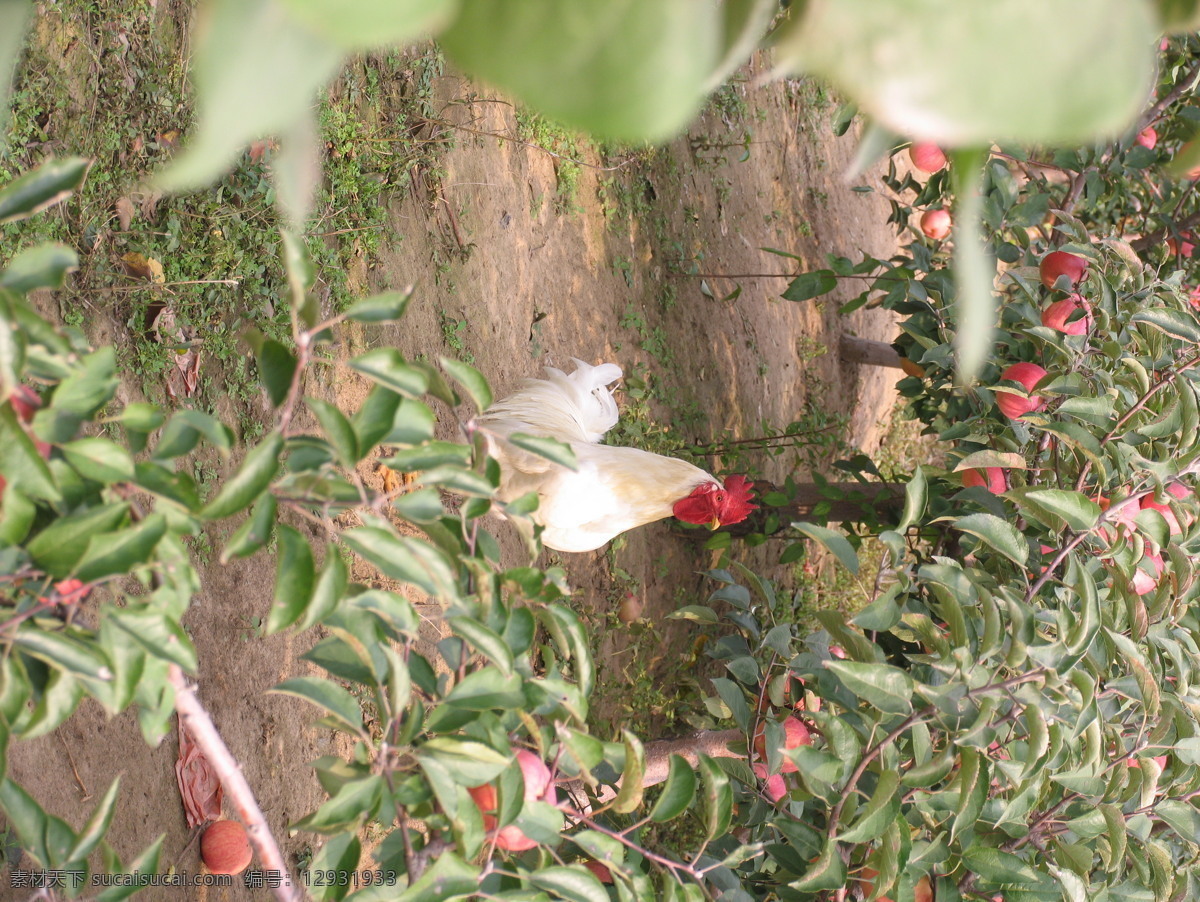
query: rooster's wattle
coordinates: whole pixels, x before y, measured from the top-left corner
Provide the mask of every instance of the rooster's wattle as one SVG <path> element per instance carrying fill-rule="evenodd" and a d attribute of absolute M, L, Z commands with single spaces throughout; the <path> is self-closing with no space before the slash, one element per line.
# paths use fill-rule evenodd
<path fill-rule="evenodd" d="M 490 406 L 476 421 L 488 437 L 492 455 L 501 463 L 500 500 L 510 501 L 536 491 L 540 504 L 532 519 L 544 527 L 543 545 L 559 551 L 580 552 L 597 549 L 625 531 L 674 515 L 685 522 L 713 526 L 742 521 L 755 507 L 749 482 L 742 476 L 730 476 L 724 484 L 705 471 L 685 461 L 637 449 L 599 444 L 603 436 L 619 420 L 616 403 L 608 386 L 622 376 L 621 368 L 610 363 L 593 366 L 575 359 L 576 369 L 570 375 L 548 366 L 546 379 L 528 379 L 521 389 Z M 577 459 L 575 472 L 514 445 L 507 437 L 517 433 L 556 439 L 570 445 Z"/>

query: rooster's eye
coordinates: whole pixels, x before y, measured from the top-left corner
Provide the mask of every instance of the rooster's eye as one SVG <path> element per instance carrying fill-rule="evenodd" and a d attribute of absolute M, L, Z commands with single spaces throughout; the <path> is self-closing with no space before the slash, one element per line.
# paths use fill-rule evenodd
<path fill-rule="evenodd" d="M 716 492 L 714 498 L 717 503 L 723 503 L 724 499 L 724 494 L 720 492 Z"/>

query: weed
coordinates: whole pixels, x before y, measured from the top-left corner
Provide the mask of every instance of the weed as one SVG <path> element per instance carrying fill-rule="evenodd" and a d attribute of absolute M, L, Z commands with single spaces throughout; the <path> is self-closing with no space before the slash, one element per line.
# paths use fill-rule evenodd
<path fill-rule="evenodd" d="M 438 313 L 440 326 L 443 338 L 447 346 L 455 352 L 457 357 L 468 364 L 474 363 L 475 359 L 473 354 L 465 348 L 465 336 L 468 324 L 466 319 L 459 319 L 449 314 L 443 309 L 439 309 Z"/>
<path fill-rule="evenodd" d="M 559 214 L 579 211 L 577 199 L 581 167 L 577 161 L 581 156 L 586 140 L 540 115 L 524 110 L 518 110 L 516 116 L 516 130 L 518 139 L 554 153 L 554 166 L 556 179 L 555 209 Z"/>

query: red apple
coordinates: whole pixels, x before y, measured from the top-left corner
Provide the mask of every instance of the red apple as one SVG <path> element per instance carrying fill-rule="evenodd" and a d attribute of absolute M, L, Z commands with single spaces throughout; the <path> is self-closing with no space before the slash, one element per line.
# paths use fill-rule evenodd
<path fill-rule="evenodd" d="M 1039 270 L 1041 281 L 1048 288 L 1054 288 L 1059 277 L 1066 275 L 1072 287 L 1076 286 L 1085 276 L 1090 263 L 1084 258 L 1064 251 L 1055 251 L 1046 255 L 1040 263 Z"/>
<path fill-rule="evenodd" d="M 978 486 L 983 487 L 993 494 L 1000 494 L 1008 490 L 1006 474 L 1003 468 L 995 467 L 987 467 L 985 472 L 978 469 L 969 469 L 962 472 L 962 483 L 964 487 L 971 487 Z"/>
<path fill-rule="evenodd" d="M 594 859 L 590 859 L 582 863 L 586 868 L 593 873 L 600 882 L 606 884 L 613 884 L 613 878 L 610 869 L 605 865 Z"/>
<path fill-rule="evenodd" d="M 1038 410 L 1045 404 L 1044 399 L 1037 395 L 1021 396 L 1009 390 L 998 387 L 995 391 L 995 401 L 1002 413 L 1011 419 L 1016 419 L 1029 412 Z M 1016 381 L 1025 387 L 1027 391 L 1032 391 L 1036 384 L 1047 375 L 1047 371 L 1037 364 L 1022 362 L 1009 367 L 1001 373 L 1001 380 Z"/>
<path fill-rule="evenodd" d="M 909 156 L 913 166 L 918 170 L 928 173 L 935 173 L 947 166 L 947 159 L 945 154 L 939 146 L 930 142 L 914 142 L 909 149 Z"/>
<path fill-rule="evenodd" d="M 1042 312 L 1041 319 L 1042 325 L 1068 335 L 1082 335 L 1087 333 L 1092 325 L 1091 307 L 1079 294 L 1072 294 L 1067 298 L 1052 303 Z M 1084 315 L 1071 319 L 1078 311 L 1082 311 Z"/>
<path fill-rule="evenodd" d="M 934 240 L 942 240 L 950 234 L 951 228 L 951 217 L 949 212 L 943 209 L 927 210 L 920 218 L 920 227 L 925 236 Z"/>
<path fill-rule="evenodd" d="M 9 400 L 15 412 L 21 421 L 27 423 L 31 421 L 37 409 L 41 408 L 41 397 L 27 385 L 18 385 L 12 391 Z"/>
<path fill-rule="evenodd" d="M 1167 243 L 1169 249 L 1173 255 L 1177 255 L 1191 258 L 1196 250 L 1196 246 L 1193 242 L 1195 237 L 1189 232 L 1181 232 L 1178 240 L 1174 237 L 1168 238 Z"/>
<path fill-rule="evenodd" d="M 791 749 L 812 743 L 810 732 L 805 724 L 796 718 L 789 716 L 780 721 L 784 731 L 784 749 Z M 754 738 L 754 749 L 760 759 L 766 759 L 765 734 L 765 725 L 761 725 Z M 785 757 L 781 764 L 781 773 L 789 773 L 798 771 L 797 766 L 789 759 Z"/>
<path fill-rule="evenodd" d="M 206 829 L 201 838 L 201 857 L 205 865 L 212 874 L 235 875 L 241 873 L 251 862 L 253 854 L 246 832 L 241 823 L 231 820 L 218 820 Z"/>
<path fill-rule="evenodd" d="M 1159 767 L 1160 771 L 1165 769 L 1168 759 L 1166 755 L 1160 756 L 1153 756 L 1152 759 Z M 1128 760 L 1128 767 L 1136 769 L 1140 768 L 1139 758 L 1133 758 Z"/>
<path fill-rule="evenodd" d="M 782 774 L 768 775 L 766 763 L 756 763 L 753 768 L 755 775 L 764 781 L 763 792 L 772 803 L 778 803 L 788 792 L 788 788 Z"/>
<path fill-rule="evenodd" d="M 1153 576 L 1139 566 L 1135 571 L 1132 581 L 1135 593 L 1139 595 L 1147 594 L 1155 589 L 1161 576 L 1163 567 L 1163 560 L 1160 555 L 1147 551 L 1141 560 L 1149 562 L 1154 572 Z"/>
<path fill-rule="evenodd" d="M 1152 509 L 1157 511 L 1167 520 L 1171 535 L 1178 535 L 1182 533 L 1182 528 L 1175 514 L 1169 506 L 1155 501 L 1153 495 L 1147 494 L 1142 499 L 1140 505 L 1142 510 Z"/>
<path fill-rule="evenodd" d="M 514 755 L 521 769 L 524 782 L 524 802 L 545 801 L 555 805 L 557 801 L 556 793 L 549 769 L 535 754 L 525 749 L 518 749 Z M 497 800 L 495 785 L 485 784 L 480 786 L 468 788 L 468 792 L 482 813 L 485 829 L 494 831 L 497 821 L 495 815 Z M 525 851 L 536 847 L 537 843 L 527 837 L 519 827 L 509 824 L 498 831 L 495 841 L 497 848 L 509 851 Z"/>
<path fill-rule="evenodd" d="M 1157 132 L 1152 126 L 1148 126 L 1140 132 L 1135 140 L 1137 144 L 1149 150 L 1153 150 L 1157 143 Z"/>

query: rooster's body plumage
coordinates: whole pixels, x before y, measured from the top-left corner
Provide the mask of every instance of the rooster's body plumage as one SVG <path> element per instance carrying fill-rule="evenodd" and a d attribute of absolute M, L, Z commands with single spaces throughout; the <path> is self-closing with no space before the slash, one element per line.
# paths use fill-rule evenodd
<path fill-rule="evenodd" d="M 723 496 L 724 488 L 716 478 L 688 462 L 637 449 L 599 444 L 602 438 L 618 421 L 617 405 L 608 386 L 621 377 L 623 371 L 611 362 L 594 366 L 575 359 L 576 370 L 569 375 L 547 366 L 545 379 L 529 379 L 517 392 L 493 404 L 477 421 L 489 438 L 492 454 L 501 464 L 500 500 L 510 501 L 536 491 L 540 505 L 532 517 L 545 528 L 541 538 L 547 547 L 568 553 L 595 550 L 625 531 L 678 513 L 674 506 L 700 489 Z M 507 438 L 516 433 L 556 439 L 571 446 L 578 465 L 575 472 L 514 445 Z"/>

